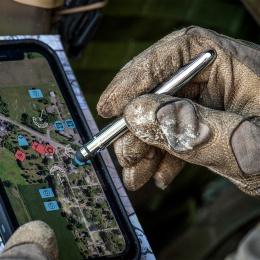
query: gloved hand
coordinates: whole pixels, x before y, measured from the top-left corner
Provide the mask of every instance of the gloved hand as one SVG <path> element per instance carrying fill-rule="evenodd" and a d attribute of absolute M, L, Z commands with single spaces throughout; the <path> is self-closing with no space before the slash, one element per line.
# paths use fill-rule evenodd
<path fill-rule="evenodd" d="M 120 164 L 124 167 L 123 172 L 123 178 L 126 189 L 135 190 L 139 188 L 153 176 L 157 185 L 163 189 L 167 186 L 183 167 L 186 161 L 192 163 L 204 166 L 217 173 L 226 177 L 234 183 L 243 191 L 251 195 L 260 197 L 260 106 L 260 50 L 258 46 L 229 38 L 199 27 L 191 27 L 170 34 L 140 54 L 122 68 L 101 96 L 97 108 L 99 114 L 104 117 L 118 116 L 124 113 L 127 125 L 132 133 L 128 132 L 114 143 L 115 150 Z M 148 94 L 138 97 L 167 79 L 179 69 L 201 53 L 210 49 L 215 49 L 217 56 L 213 63 L 190 83 L 177 93 L 176 98 L 163 95 Z"/>
<path fill-rule="evenodd" d="M 58 260 L 58 246 L 57 242 L 56 237 L 53 230 L 45 223 L 39 220 L 37 221 L 32 221 L 25 224 L 18 228 L 14 233 L 8 240 L 0 257 L 1 260 L 6 260 L 10 259 L 15 260 Z"/>

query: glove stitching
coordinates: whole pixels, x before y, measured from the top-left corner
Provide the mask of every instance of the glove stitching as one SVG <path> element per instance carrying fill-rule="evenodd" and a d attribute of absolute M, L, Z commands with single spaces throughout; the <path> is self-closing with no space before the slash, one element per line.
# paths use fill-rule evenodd
<path fill-rule="evenodd" d="M 254 117 L 247 117 L 245 118 L 235 127 L 231 133 L 230 138 L 230 145 L 229 143 L 233 156 L 234 154 L 234 157 L 237 163 L 238 167 L 243 174 L 241 176 L 243 179 L 248 180 L 249 180 L 254 177 L 260 174 L 258 173 L 260 172 L 250 174 L 246 174 L 241 168 L 238 162 L 234 152 L 233 148 L 231 144 L 231 140 L 234 133 L 242 123 L 246 121 L 250 121 L 250 119 L 256 118 Z"/>
<path fill-rule="evenodd" d="M 192 38 L 197 40 L 199 39 L 204 40 L 208 40 L 212 42 L 213 41 L 215 45 L 219 47 L 219 48 L 225 52 L 227 52 L 230 56 L 232 58 L 237 60 L 237 62 L 241 63 L 249 69 L 252 73 L 257 74 L 258 78 L 260 76 L 254 71 L 245 63 L 241 62 L 236 56 L 236 54 L 232 51 L 224 47 L 218 43 L 215 42 L 211 39 L 206 37 L 191 35 L 185 35 L 189 38 Z M 225 39 L 229 39 L 229 40 L 231 39 L 227 37 L 227 38 L 220 35 L 217 36 L 221 37 Z M 250 46 L 243 44 L 245 46 L 249 48 L 251 48 Z M 232 42 L 240 43 L 240 42 L 232 40 L 234 41 Z M 208 50 L 206 47 L 204 51 L 206 51 Z M 210 46 L 208 47 L 212 49 L 212 47 Z M 217 56 L 215 60 L 218 58 Z M 215 62 L 214 60 L 213 63 Z M 253 49 L 255 49 L 254 47 Z M 216 53 L 217 55 L 217 52 Z"/>

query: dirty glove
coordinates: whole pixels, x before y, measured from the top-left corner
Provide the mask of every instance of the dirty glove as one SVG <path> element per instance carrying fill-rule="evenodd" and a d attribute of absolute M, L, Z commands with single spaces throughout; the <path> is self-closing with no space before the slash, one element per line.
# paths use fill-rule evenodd
<path fill-rule="evenodd" d="M 119 116 L 123 113 L 130 131 L 115 142 L 115 150 L 119 161 L 123 168 L 123 177 L 125 185 L 129 190 L 135 190 L 139 188 L 153 176 L 158 187 L 165 188 L 182 168 L 185 161 L 204 166 L 217 173 L 226 177 L 234 183 L 243 191 L 254 196 L 260 197 L 260 127 L 260 50 L 257 46 L 232 39 L 208 30 L 197 27 L 191 27 L 170 34 L 140 54 L 127 64 L 116 76 L 102 95 L 97 106 L 99 114 L 105 117 Z M 215 49 L 217 56 L 213 63 L 190 83 L 177 93 L 177 98 L 161 95 L 150 94 L 137 98 L 137 97 L 171 77 L 176 71 L 203 52 L 210 49 Z"/>
<path fill-rule="evenodd" d="M 32 221 L 25 224 L 18 228 L 15 232 L 9 239 L 6 244 L 2 253 L 0 256 L 0 260 L 5 260 L 9 259 L 16 260 L 58 260 L 58 246 L 55 235 L 52 229 L 45 223 L 41 221 Z"/>

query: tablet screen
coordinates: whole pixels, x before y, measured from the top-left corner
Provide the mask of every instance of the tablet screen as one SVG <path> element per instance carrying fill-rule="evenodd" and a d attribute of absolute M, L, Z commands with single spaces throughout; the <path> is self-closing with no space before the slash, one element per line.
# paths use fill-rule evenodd
<path fill-rule="evenodd" d="M 21 60 L 0 61 L 0 155 L 1 183 L 18 224 L 21 225 L 32 220 L 41 220 L 47 223 L 54 230 L 58 242 L 60 259 L 78 259 L 118 254 L 125 250 L 125 241 L 99 180 L 90 161 L 80 166 L 73 160 L 76 151 L 82 144 L 76 125 L 47 61 L 40 53 L 25 53 Z M 1 234 L 4 231 L 0 228 Z"/>

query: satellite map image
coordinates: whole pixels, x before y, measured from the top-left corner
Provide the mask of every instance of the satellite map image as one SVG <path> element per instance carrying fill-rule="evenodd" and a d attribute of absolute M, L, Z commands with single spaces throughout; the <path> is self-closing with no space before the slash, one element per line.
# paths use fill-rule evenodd
<path fill-rule="evenodd" d="M 90 161 L 83 165 L 79 165 L 74 161 L 75 151 L 83 145 L 71 115 L 48 64 L 45 58 L 37 53 L 26 53 L 24 60 L 0 62 L 1 73 L 0 92 L 0 155 L 1 181 L 17 221 L 21 225 L 29 221 L 39 219 L 48 223 L 55 232 L 58 242 L 60 259 L 81 259 L 90 257 L 119 254 L 125 250 L 125 241 L 96 174 Z"/>

